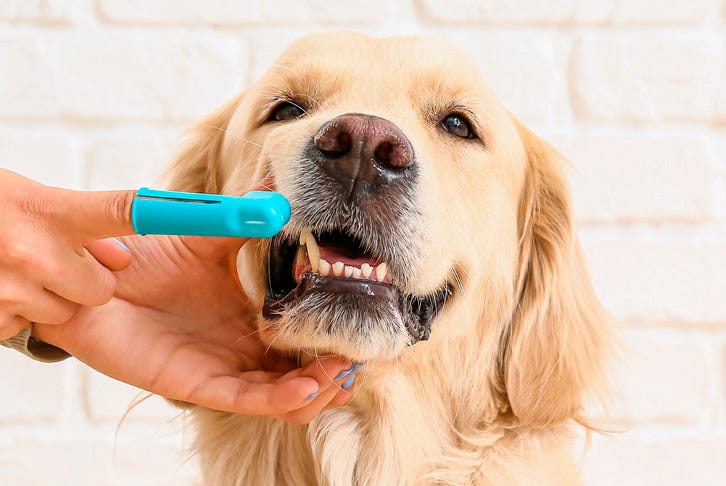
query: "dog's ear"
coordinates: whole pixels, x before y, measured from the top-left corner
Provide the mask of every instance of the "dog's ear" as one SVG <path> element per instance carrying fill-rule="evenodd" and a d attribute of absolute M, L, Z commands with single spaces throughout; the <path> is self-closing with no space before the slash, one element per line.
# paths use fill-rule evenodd
<path fill-rule="evenodd" d="M 507 395 L 514 415 L 519 423 L 535 426 L 545 426 L 573 419 L 583 422 L 581 414 L 583 395 L 602 385 L 604 362 L 609 352 L 611 331 L 609 318 L 594 294 L 575 232 L 569 189 L 564 173 L 565 161 L 555 149 L 516 121 L 527 155 L 527 168 L 525 186 L 519 208 L 519 260 L 517 284 L 518 299 L 509 328 L 506 332 L 503 376 Z"/>
<path fill-rule="evenodd" d="M 222 171 L 217 167 L 220 162 L 220 154 L 229 122 L 245 94 L 239 94 L 221 107 L 198 122 L 189 130 L 182 141 L 181 147 L 175 156 L 167 172 L 168 187 L 172 190 L 194 192 L 219 193 L 222 188 Z"/>

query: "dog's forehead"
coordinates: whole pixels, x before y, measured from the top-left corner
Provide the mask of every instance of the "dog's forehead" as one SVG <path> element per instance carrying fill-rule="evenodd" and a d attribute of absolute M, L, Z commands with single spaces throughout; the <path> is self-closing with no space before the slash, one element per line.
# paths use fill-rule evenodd
<path fill-rule="evenodd" d="M 397 82 L 415 79 L 439 85 L 447 83 L 461 87 L 479 76 L 477 67 L 462 51 L 444 40 L 420 36 L 408 36 L 377 38 L 354 32 L 327 32 L 309 35 L 294 42 L 284 51 L 270 70 L 269 74 L 295 84 L 314 84 L 323 82 L 330 86 L 352 80 L 365 80 L 369 87 L 385 82 L 392 86 Z M 480 78 L 474 86 L 482 86 Z"/>

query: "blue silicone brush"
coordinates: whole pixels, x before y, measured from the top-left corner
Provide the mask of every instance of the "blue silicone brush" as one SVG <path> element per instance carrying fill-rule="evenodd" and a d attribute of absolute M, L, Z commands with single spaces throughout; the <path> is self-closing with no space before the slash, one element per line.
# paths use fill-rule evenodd
<path fill-rule="evenodd" d="M 135 231 L 142 235 L 150 234 L 220 236 L 262 238 L 269 238 L 277 234 L 288 221 L 291 213 L 289 201 L 280 193 L 267 191 L 252 191 L 242 196 L 235 196 L 154 190 L 142 188 L 137 191 L 132 208 L 132 220 Z"/>

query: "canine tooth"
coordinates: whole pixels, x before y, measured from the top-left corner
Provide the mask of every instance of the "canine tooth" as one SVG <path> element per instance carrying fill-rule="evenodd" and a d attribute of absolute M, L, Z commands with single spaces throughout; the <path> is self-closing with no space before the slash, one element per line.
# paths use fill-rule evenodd
<path fill-rule="evenodd" d="M 362 273 L 361 269 L 356 267 L 351 267 L 353 268 L 352 275 L 353 278 L 360 279 L 362 275 Z"/>
<path fill-rule="evenodd" d="M 299 245 L 301 246 L 305 246 L 306 242 L 306 232 L 308 232 L 308 230 L 302 230 L 299 236 Z"/>
<path fill-rule="evenodd" d="M 380 264 L 376 267 L 376 279 L 381 282 L 383 282 L 385 277 L 387 273 L 387 265 L 385 262 Z"/>
<path fill-rule="evenodd" d="M 333 272 L 334 276 L 339 276 L 343 275 L 344 267 L 345 266 L 342 262 L 338 261 L 332 265 Z"/>
<path fill-rule="evenodd" d="M 315 239 L 312 234 L 309 230 L 302 230 L 305 237 L 305 243 L 307 250 L 309 260 L 310 260 L 312 271 L 317 273 L 319 271 L 320 253 L 319 248 Z"/>
<path fill-rule="evenodd" d="M 296 253 L 295 264 L 296 267 L 299 267 L 304 266 L 305 262 L 305 251 L 303 247 L 299 246 Z"/>
<path fill-rule="evenodd" d="M 361 266 L 361 272 L 363 277 L 366 278 L 370 278 L 373 268 L 372 266 L 367 263 L 363 263 Z"/>
<path fill-rule="evenodd" d="M 351 278 L 353 274 L 353 267 L 349 266 L 345 266 L 344 271 L 344 276 L 347 278 Z"/>
<path fill-rule="evenodd" d="M 329 274 L 331 267 L 330 263 L 324 259 L 320 259 L 319 264 L 319 274 L 322 276 L 326 276 Z"/>

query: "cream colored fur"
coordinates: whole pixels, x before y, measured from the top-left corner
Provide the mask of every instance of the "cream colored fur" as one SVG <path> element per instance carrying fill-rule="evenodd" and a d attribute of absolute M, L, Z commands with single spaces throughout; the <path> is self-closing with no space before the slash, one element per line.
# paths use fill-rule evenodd
<path fill-rule="evenodd" d="M 454 295 L 434 322 L 431 339 L 397 351 L 395 359 L 369 359 L 358 378 L 353 399 L 343 407 L 324 412 L 309 425 L 294 425 L 269 418 L 247 417 L 203 409 L 192 410 L 205 485 L 403 485 L 416 484 L 497 485 L 512 484 L 565 485 L 579 482 L 570 442 L 573 424 L 588 425 L 581 413 L 584 395 L 599 391 L 611 338 L 610 323 L 593 293 L 577 241 L 562 157 L 508 113 L 481 79 L 474 66 L 459 51 L 439 41 L 421 38 L 373 39 L 356 33 L 317 34 L 295 42 L 259 82 L 197 125 L 170 171 L 172 189 L 242 193 L 264 178 L 289 197 L 295 197 L 296 161 L 304 144 L 324 122 L 344 113 L 367 113 L 390 119 L 410 138 L 422 171 L 421 211 L 425 218 L 425 241 L 410 290 L 429 291 L 446 277 L 455 284 Z M 463 143 L 439 131 L 426 113 L 454 102 L 461 104 L 474 115 L 484 143 Z M 239 259 L 246 273 L 240 277 L 249 299 L 260 309 L 265 285 L 265 242 L 246 246 Z M 308 114 L 299 121 L 274 128 L 262 122 L 276 93 L 308 100 Z M 285 333 L 269 334 L 265 320 L 260 320 L 261 338 L 284 350 L 314 352 L 309 344 L 287 339 Z M 330 350 L 355 360 L 356 347 L 344 343 Z"/>

